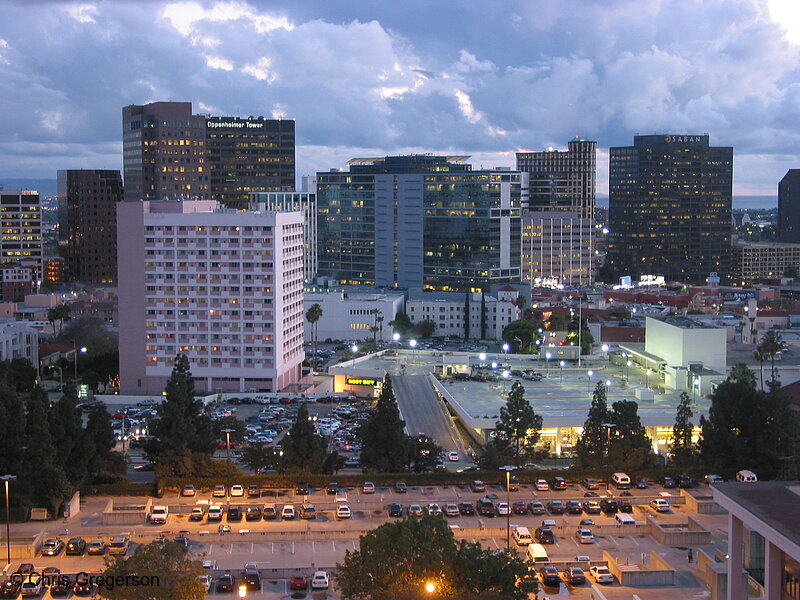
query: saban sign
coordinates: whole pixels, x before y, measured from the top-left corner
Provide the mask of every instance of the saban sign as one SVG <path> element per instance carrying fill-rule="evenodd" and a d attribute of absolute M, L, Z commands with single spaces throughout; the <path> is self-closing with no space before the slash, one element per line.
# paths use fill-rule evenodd
<path fill-rule="evenodd" d="M 672 135 L 664 135 L 664 142 L 669 144 L 672 143 L 700 143 L 705 142 L 706 136 Z"/>

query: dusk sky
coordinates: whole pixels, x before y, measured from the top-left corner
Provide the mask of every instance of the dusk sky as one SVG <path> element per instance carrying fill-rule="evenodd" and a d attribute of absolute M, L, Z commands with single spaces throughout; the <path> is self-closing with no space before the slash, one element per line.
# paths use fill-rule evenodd
<path fill-rule="evenodd" d="M 557 0 L 372 1 L 315 0 L 187 1 L 141 0 L 87 1 L 3 0 L 0 11 L 0 178 L 54 178 L 57 168 L 121 168 L 121 107 L 155 101 L 192 101 L 197 114 L 282 117 L 297 119 L 297 176 L 343 166 L 350 157 L 425 152 L 471 155 L 475 167 L 515 166 L 514 151 L 564 147 L 575 135 L 598 141 L 598 192 L 607 192 L 609 146 L 630 145 L 635 133 L 710 133 L 712 145 L 732 145 L 735 153 L 735 195 L 775 195 L 777 182 L 789 168 L 800 168 L 800 9 L 792 2 L 745 0 Z"/>

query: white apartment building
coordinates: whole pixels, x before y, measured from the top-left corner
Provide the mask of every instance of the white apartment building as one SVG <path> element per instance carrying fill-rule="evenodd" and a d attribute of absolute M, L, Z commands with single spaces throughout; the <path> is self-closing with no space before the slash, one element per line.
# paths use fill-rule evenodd
<path fill-rule="evenodd" d="M 304 299 L 304 308 L 306 312 L 313 304 L 319 304 L 322 309 L 322 316 L 317 323 L 317 339 L 321 341 L 328 339 L 351 340 L 373 339 L 372 327 L 376 327 L 375 340 L 392 341 L 393 328 L 388 325 L 404 307 L 404 293 L 358 293 L 338 291 L 336 292 L 306 292 Z M 312 326 L 306 322 L 305 333 L 305 341 L 312 341 Z"/>
<path fill-rule="evenodd" d="M 0 321 L 0 360 L 7 361 L 17 358 L 25 358 L 29 360 L 34 368 L 38 368 L 38 334 L 36 330 L 28 324 L 14 319 L 4 319 Z"/>
<path fill-rule="evenodd" d="M 232 209 L 220 209 L 213 200 L 124 202 L 118 205 L 118 248 L 121 393 L 126 394 L 161 394 L 173 367 L 177 353 L 187 355 L 198 392 L 266 390 L 279 391 L 300 380 L 303 356 L 303 215 L 299 212 L 238 212 Z"/>
<path fill-rule="evenodd" d="M 434 336 L 446 336 L 465 337 L 465 315 L 468 306 L 469 314 L 469 339 L 501 339 L 503 330 L 510 322 L 520 319 L 520 311 L 516 305 L 516 300 L 519 296 L 519 291 L 511 286 L 505 286 L 498 291 L 496 296 L 478 293 L 469 293 L 469 302 L 465 293 L 423 292 L 411 291 L 406 302 L 406 311 L 410 319 L 415 323 L 430 320 L 436 324 Z M 485 335 L 481 336 L 482 311 L 485 304 Z"/>

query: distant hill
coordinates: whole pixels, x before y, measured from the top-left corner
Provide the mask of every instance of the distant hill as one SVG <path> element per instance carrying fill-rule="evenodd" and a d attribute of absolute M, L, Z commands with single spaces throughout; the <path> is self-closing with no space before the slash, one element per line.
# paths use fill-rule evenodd
<path fill-rule="evenodd" d="M 38 190 L 41 196 L 55 196 L 57 192 L 57 179 L 35 179 L 13 178 L 4 178 L 0 177 L 0 187 L 6 190 Z"/>
<path fill-rule="evenodd" d="M 777 196 L 757 196 L 735 195 L 732 199 L 733 209 L 768 209 L 777 207 Z M 596 193 L 596 203 L 598 207 L 603 207 L 607 208 L 609 204 L 609 196 L 606 194 Z"/>

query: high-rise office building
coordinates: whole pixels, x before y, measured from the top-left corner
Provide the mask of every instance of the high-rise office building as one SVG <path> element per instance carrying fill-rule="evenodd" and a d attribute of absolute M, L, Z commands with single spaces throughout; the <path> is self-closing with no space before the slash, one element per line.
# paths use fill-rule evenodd
<path fill-rule="evenodd" d="M 800 169 L 789 169 L 778 185 L 778 208 L 777 237 L 780 242 L 795 243 L 800 243 Z"/>
<path fill-rule="evenodd" d="M 249 210 L 254 211 L 299 211 L 303 213 L 304 219 L 304 277 L 306 282 L 310 282 L 317 278 L 317 210 L 316 197 L 315 193 L 297 192 L 260 192 L 251 194 Z"/>
<path fill-rule="evenodd" d="M 564 211 L 544 211 L 524 210 L 522 214 L 522 243 L 521 254 L 522 280 L 530 282 L 532 286 L 556 287 L 560 285 L 577 286 L 584 286 L 593 284 L 593 273 L 594 255 L 591 241 L 595 220 L 588 218 L 581 218 L 577 213 Z"/>
<path fill-rule="evenodd" d="M 594 281 L 593 250 L 594 217 L 596 198 L 596 142 L 578 138 L 569 141 L 567 150 L 552 150 L 517 153 L 517 169 L 529 173 L 529 194 L 528 209 L 523 214 L 522 277 L 534 285 L 591 285 Z"/>
<path fill-rule="evenodd" d="M 0 236 L 0 263 L 16 263 L 20 266 L 29 268 L 34 270 L 35 280 L 41 281 L 43 271 L 43 246 L 41 209 L 39 191 L 16 191 L 0 189 L 0 217 L 2 221 L 2 232 Z"/>
<path fill-rule="evenodd" d="M 529 176 L 529 196 L 528 207 L 533 210 L 556 211 L 564 211 L 576 213 L 581 218 L 594 219 L 596 196 L 596 142 L 577 138 L 568 142 L 568 150 L 552 150 L 516 153 L 517 170 L 527 172 Z"/>
<path fill-rule="evenodd" d="M 298 212 L 250 212 L 219 208 L 214 200 L 193 200 L 165 202 L 123 202 L 118 206 L 119 320 L 121 393 L 161 394 L 179 353 L 188 357 L 198 390 L 211 393 L 220 390 L 243 392 L 251 390 L 280 391 L 300 381 L 303 358 L 303 215 Z"/>
<path fill-rule="evenodd" d="M 200 197 L 220 200 L 225 206 L 246 209 L 251 191 L 292 191 L 295 184 L 295 124 L 293 120 L 277 120 L 260 117 L 239 118 L 192 114 L 192 104 L 188 102 L 157 102 L 144 105 L 131 105 L 123 108 L 123 137 L 125 201 Z"/>
<path fill-rule="evenodd" d="M 606 266 L 615 277 L 628 276 L 637 279 L 643 275 L 662 275 L 669 281 L 702 283 L 714 272 L 724 279 L 730 276 L 733 154 L 733 147 L 711 147 L 707 135 L 656 135 L 634 136 L 634 146 L 610 148 L 609 213 L 609 234 Z"/>
<path fill-rule="evenodd" d="M 59 170 L 57 174 L 58 190 L 59 252 L 64 259 L 65 281 L 104 284 L 116 283 L 117 263 L 116 240 L 116 206 L 122 199 L 122 182 L 120 172 L 116 170 Z"/>
<path fill-rule="evenodd" d="M 411 155 L 353 159 L 349 163 L 349 171 L 317 172 L 318 240 L 318 274 L 344 285 L 370 285 L 450 291 L 475 291 L 487 289 L 490 284 L 520 280 L 520 208 L 527 199 L 527 175 L 516 171 L 498 169 L 473 171 L 465 156 L 457 157 Z"/>

